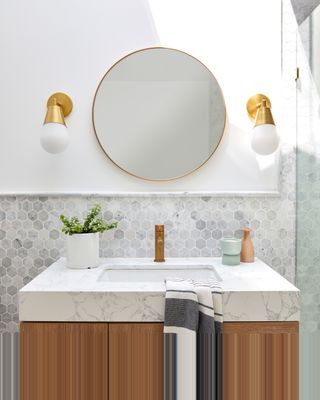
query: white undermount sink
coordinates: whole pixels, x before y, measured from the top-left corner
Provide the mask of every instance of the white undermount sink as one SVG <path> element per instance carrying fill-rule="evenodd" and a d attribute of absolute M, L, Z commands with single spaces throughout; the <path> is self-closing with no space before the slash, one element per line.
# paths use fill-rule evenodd
<path fill-rule="evenodd" d="M 212 265 L 169 264 L 163 263 L 153 263 L 141 265 L 134 265 L 130 264 L 126 265 L 114 265 L 106 266 L 98 279 L 99 281 L 120 282 L 162 282 L 169 278 L 192 279 L 214 279 L 218 281 L 222 281 L 220 277 L 217 273 Z"/>

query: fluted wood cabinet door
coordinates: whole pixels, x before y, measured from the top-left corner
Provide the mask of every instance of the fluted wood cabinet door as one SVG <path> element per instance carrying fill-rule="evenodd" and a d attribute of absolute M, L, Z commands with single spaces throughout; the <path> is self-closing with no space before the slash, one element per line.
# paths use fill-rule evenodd
<path fill-rule="evenodd" d="M 298 400 L 298 351 L 299 335 L 297 322 L 274 322 L 270 323 L 241 322 L 237 323 L 224 323 L 224 400 Z"/>
<path fill-rule="evenodd" d="M 163 400 L 163 323 L 43 323 L 23 322 L 20 326 L 20 400 Z M 224 324 L 224 400 L 298 400 L 298 322 L 276 322 L 270 323 L 240 322 Z"/>
<path fill-rule="evenodd" d="M 163 323 L 111 323 L 109 331 L 109 400 L 163 400 Z"/>
<path fill-rule="evenodd" d="M 108 323 L 42 323 L 25 322 L 20 324 L 20 400 L 108 400 Z"/>

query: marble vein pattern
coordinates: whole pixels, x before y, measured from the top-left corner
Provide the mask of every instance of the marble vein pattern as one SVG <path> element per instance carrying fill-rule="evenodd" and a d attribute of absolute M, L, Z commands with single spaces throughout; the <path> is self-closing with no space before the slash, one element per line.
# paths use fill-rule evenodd
<path fill-rule="evenodd" d="M 52 196 L 12 196 L 0 197 L 0 332 L 16 332 L 18 328 L 18 290 L 61 257 L 65 255 L 65 238 L 61 231 L 60 214 L 84 216 L 90 207 L 98 202 L 102 205 L 104 218 L 108 221 L 118 220 L 118 229 L 101 235 L 100 242 L 101 257 L 152 257 L 154 250 L 154 224 L 164 223 L 166 228 L 166 257 L 213 257 L 221 255 L 220 240 L 223 236 L 241 236 L 241 227 L 250 226 L 253 230 L 252 236 L 257 256 L 293 283 L 295 270 L 295 153 L 291 146 L 282 146 L 282 162 L 280 174 L 280 195 L 276 197 L 250 196 L 155 197 Z"/>
<path fill-rule="evenodd" d="M 98 268 L 93 270 L 68 270 L 65 266 L 65 259 L 61 259 L 20 290 L 19 297 L 20 320 L 28 321 L 163 321 L 165 288 L 163 282 L 117 282 L 103 281 L 99 279 L 105 268 L 112 266 L 120 267 L 128 264 L 128 259 L 105 259 Z M 222 266 L 220 258 L 175 258 L 167 262 L 172 263 L 186 263 L 186 270 L 192 263 L 212 266 L 221 280 L 223 296 L 224 321 L 299 321 L 299 290 L 261 261 L 257 260 L 253 263 L 232 267 Z M 131 259 L 131 267 L 144 265 L 148 259 Z"/>

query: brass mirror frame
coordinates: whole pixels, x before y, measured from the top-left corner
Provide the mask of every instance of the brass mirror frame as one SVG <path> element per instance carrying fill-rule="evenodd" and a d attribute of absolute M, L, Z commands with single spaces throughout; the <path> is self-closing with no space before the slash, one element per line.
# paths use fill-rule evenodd
<path fill-rule="evenodd" d="M 109 160 L 120 169 L 131 176 L 140 179 L 151 182 L 167 182 L 179 179 L 187 176 L 193 173 L 198 170 L 209 161 L 220 145 L 225 134 L 226 129 L 227 113 L 226 105 L 223 93 L 219 83 L 212 72 L 205 64 L 195 57 L 184 51 L 173 48 L 167 47 L 157 46 L 139 49 L 129 53 L 121 58 L 111 66 L 103 76 L 100 81 L 95 92 L 92 105 L 92 122 L 95 136 L 98 142 L 100 147 Z M 123 60 L 129 57 L 134 54 L 148 50 L 152 50 L 154 49 L 161 49 L 174 50 L 189 56 L 197 61 L 205 67 L 215 80 L 220 90 L 223 102 L 225 112 L 223 128 L 222 130 L 220 139 L 216 146 L 207 158 L 197 167 L 186 173 L 182 175 L 170 178 L 164 179 L 152 179 L 146 178 L 142 176 L 137 175 L 125 169 L 115 162 L 110 156 L 104 148 L 102 144 L 99 139 L 96 129 L 94 121 L 94 108 L 98 92 L 106 76 Z"/>

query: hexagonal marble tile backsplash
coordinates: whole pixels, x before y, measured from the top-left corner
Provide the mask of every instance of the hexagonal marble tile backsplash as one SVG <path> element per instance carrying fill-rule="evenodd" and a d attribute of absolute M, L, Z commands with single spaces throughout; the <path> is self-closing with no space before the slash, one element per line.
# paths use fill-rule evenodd
<path fill-rule="evenodd" d="M 0 198 L 0 293 L 1 297 L 0 312 L 0 331 L 16 332 L 18 324 L 17 295 L 18 290 L 65 253 L 65 238 L 61 231 L 60 214 L 85 216 L 88 209 L 98 202 L 102 205 L 104 218 L 108 221 L 119 221 L 118 229 L 102 234 L 100 240 L 100 251 L 102 257 L 152 257 L 154 253 L 154 224 L 164 222 L 166 231 L 166 257 L 193 256 L 221 256 L 219 240 L 224 236 L 241 236 L 241 227 L 250 226 L 253 230 L 253 239 L 257 255 L 290 280 L 294 280 L 295 250 L 295 225 L 294 154 L 283 155 L 281 181 L 281 197 L 160 197 L 98 197 L 94 196 L 32 197 L 28 196 L 4 197 Z"/>

